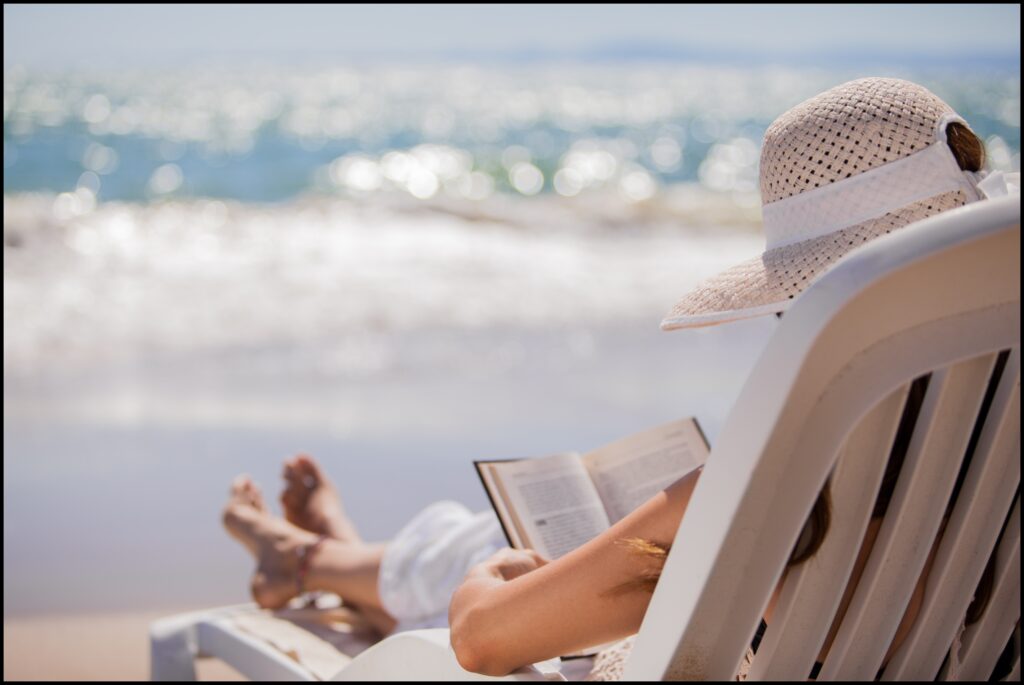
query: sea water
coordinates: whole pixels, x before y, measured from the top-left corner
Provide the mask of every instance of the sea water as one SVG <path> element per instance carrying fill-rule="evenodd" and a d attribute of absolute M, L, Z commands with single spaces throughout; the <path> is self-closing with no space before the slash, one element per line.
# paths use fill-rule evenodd
<path fill-rule="evenodd" d="M 120 200 L 143 202 L 162 197 L 214 197 L 259 203 L 287 200 L 311 192 L 375 195 L 398 191 L 423 200 L 440 196 L 482 199 L 494 193 L 557 193 L 566 197 L 612 192 L 633 203 L 650 200 L 664 187 L 694 181 L 713 190 L 755 192 L 757 153 L 765 126 L 786 109 L 829 87 L 864 74 L 856 70 L 783 67 L 750 68 L 636 64 L 493 66 L 431 64 L 419 66 L 272 67 L 58 72 L 4 71 L 4 192 L 88 190 L 95 201 Z M 988 142 L 994 163 L 1005 167 L 1019 150 L 1019 71 L 910 72 L 896 69 L 891 75 L 915 79 L 949 102 Z"/>
<path fill-rule="evenodd" d="M 469 462 L 594 447 L 660 422 L 695 414 L 713 441 L 776 322 L 768 318 L 700 331 L 660 333 L 657 323 L 676 298 L 705 277 L 762 251 L 757 171 L 761 135 L 770 120 L 807 97 L 864 73 L 851 69 L 627 64 L 270 67 L 53 72 L 6 70 L 4 84 L 4 491 L 5 613 L 122 609 L 244 600 L 247 555 L 219 529 L 218 513 L 232 475 L 249 471 L 275 499 L 282 458 L 301 450 L 323 461 L 367 537 L 384 540 L 421 507 L 441 497 L 487 506 Z M 951 104 L 985 138 L 992 167 L 1019 170 L 1019 72 L 892 71 L 886 73 L 920 82 Z"/>

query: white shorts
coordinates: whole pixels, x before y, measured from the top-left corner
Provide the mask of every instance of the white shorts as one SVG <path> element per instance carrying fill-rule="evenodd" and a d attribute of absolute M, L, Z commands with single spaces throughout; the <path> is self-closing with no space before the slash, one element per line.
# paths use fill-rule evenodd
<path fill-rule="evenodd" d="M 407 630 L 448 626 L 448 608 L 452 594 L 461 583 L 469 569 L 508 544 L 495 514 L 491 510 L 474 514 L 461 504 L 451 501 L 443 501 L 432 504 L 415 516 L 397 535 L 387 547 L 382 558 L 378 582 L 378 589 L 383 606 L 398 622 L 395 632 Z"/>

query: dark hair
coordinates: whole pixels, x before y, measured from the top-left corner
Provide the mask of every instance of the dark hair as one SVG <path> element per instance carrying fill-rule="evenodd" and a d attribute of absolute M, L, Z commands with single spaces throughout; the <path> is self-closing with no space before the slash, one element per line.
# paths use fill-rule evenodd
<path fill-rule="evenodd" d="M 984 165 L 986 156 L 983 142 L 966 126 L 957 122 L 952 122 L 946 127 L 947 142 L 962 170 L 976 172 L 981 170 Z"/>
<path fill-rule="evenodd" d="M 911 435 L 925 395 L 929 376 L 924 376 L 915 380 L 912 384 L 872 514 L 873 519 L 883 517 L 887 509 L 909 445 Z M 792 566 L 803 562 L 815 554 L 821 546 L 829 528 L 831 517 L 831 500 L 828 480 L 816 500 L 787 562 L 787 566 Z M 630 538 L 617 541 L 632 553 L 645 557 L 655 562 L 651 567 L 640 572 L 638 576 L 612 588 L 609 592 L 616 593 L 634 590 L 653 591 L 659 579 L 671 545 L 640 538 Z M 946 127 L 947 143 L 962 170 L 975 172 L 981 170 L 985 162 L 985 150 L 982 141 L 964 124 L 953 122 Z M 987 604 L 991 591 L 993 570 L 991 561 L 980 582 L 976 599 L 971 605 L 968 618 L 970 623 L 976 621 Z"/>

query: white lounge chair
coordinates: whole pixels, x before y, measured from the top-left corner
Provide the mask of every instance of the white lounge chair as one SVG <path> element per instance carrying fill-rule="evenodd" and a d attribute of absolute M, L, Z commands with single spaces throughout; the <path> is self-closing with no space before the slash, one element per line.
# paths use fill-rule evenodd
<path fill-rule="evenodd" d="M 670 555 L 625 669 L 626 679 L 733 679 L 818 492 L 831 474 L 833 513 L 830 531 L 817 555 L 788 574 L 779 600 L 747 678 L 805 680 L 829 629 L 864 534 L 911 381 L 927 373 L 932 376 L 899 479 L 875 545 L 818 679 L 874 679 L 938 533 L 986 392 L 988 410 L 929 574 L 923 604 L 911 632 L 883 671 L 883 679 L 987 678 L 1020 619 L 1020 203 L 1012 197 L 974 204 L 936 216 L 863 246 L 836 264 L 795 302 L 768 344 L 723 427 L 675 539 L 686 555 Z M 216 613 L 157 622 L 152 629 L 153 678 L 189 676 L 195 655 L 219 656 L 252 678 L 312 678 L 261 645 L 238 646 L 216 631 Z M 459 668 L 444 630 L 399 633 L 366 650 L 338 673 L 335 680 L 412 679 L 487 679 Z M 982 619 L 964 631 L 954 658 L 947 658 L 984 568 L 995 553 L 994 594 Z M 508 679 L 561 678 L 548 666 L 511 675 Z M 1010 352 L 999 379 L 992 379 L 998 353 Z M 1019 655 L 1010 677 L 1020 678 Z"/>

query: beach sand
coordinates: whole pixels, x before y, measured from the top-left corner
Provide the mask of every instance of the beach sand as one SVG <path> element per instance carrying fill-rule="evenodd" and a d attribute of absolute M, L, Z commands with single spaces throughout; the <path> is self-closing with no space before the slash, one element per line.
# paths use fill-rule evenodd
<path fill-rule="evenodd" d="M 148 626 L 153 620 L 180 612 L 174 609 L 169 611 L 108 614 L 92 614 L 19 618 L 4 621 L 4 680 L 147 680 L 149 676 L 149 655 Z M 197 675 L 200 680 L 246 680 L 236 671 L 219 660 L 205 659 L 197 661 Z"/>

